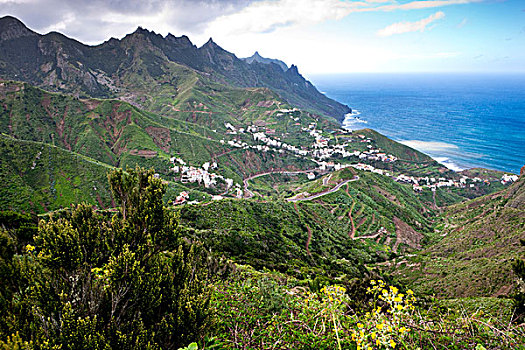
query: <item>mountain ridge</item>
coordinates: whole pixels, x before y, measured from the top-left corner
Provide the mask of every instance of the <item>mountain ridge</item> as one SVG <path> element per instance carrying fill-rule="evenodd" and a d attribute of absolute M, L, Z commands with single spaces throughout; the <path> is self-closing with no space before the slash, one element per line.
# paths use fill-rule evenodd
<path fill-rule="evenodd" d="M 243 60 L 250 64 L 254 62 L 262 63 L 267 64 L 277 64 L 283 71 L 287 71 L 288 70 L 288 66 L 282 61 L 281 60 L 262 57 L 258 52 L 257 50 L 253 55 L 249 57 L 243 58 Z"/>
<path fill-rule="evenodd" d="M 71 93 L 77 96 L 86 97 L 120 98 L 127 94 L 139 95 L 136 99 L 148 98 L 147 93 L 135 91 L 129 86 L 122 85 L 123 78 L 122 73 L 134 68 L 137 76 L 143 77 L 147 72 L 155 85 L 172 84 L 163 77 L 170 74 L 169 65 L 173 63 L 181 65 L 193 70 L 200 76 L 219 83 L 241 88 L 254 87 L 263 87 L 270 88 L 291 104 L 341 121 L 350 108 L 323 95 L 299 73 L 295 65 L 286 71 L 270 65 L 261 63 L 249 64 L 219 46 L 211 39 L 199 48 L 192 44 L 188 36 L 177 37 L 171 34 L 164 36 L 140 27 L 132 33 L 120 39 L 112 38 L 98 45 L 89 46 L 61 34 L 53 32 L 43 35 L 32 31 L 16 18 L 8 16 L 0 19 L 0 37 L 5 38 L 0 41 L 0 79 L 22 80 L 51 91 Z M 172 86 L 172 89 L 176 95 L 176 86 Z"/>

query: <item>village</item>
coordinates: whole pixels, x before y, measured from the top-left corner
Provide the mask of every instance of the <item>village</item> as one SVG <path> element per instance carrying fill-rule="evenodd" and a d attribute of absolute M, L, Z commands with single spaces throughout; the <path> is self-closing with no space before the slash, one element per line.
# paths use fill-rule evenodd
<path fill-rule="evenodd" d="M 490 181 L 475 177 L 471 178 L 463 175 L 458 179 L 448 179 L 444 177 L 416 177 L 403 174 L 395 174 L 384 169 L 377 168 L 364 162 L 372 162 L 393 163 L 399 160 L 393 154 L 388 154 L 373 145 L 373 140 L 361 134 L 353 135 L 357 138 L 354 142 L 364 143 L 367 147 L 360 147 L 361 151 L 354 149 L 348 140 L 340 144 L 332 144 L 327 132 L 317 128 L 317 122 L 312 122 L 306 127 L 301 127 L 301 132 L 309 135 L 312 140 L 311 145 L 298 147 L 284 142 L 278 137 L 272 137 L 268 134 L 275 134 L 275 130 L 255 125 L 240 126 L 236 127 L 230 123 L 224 124 L 228 134 L 234 136 L 231 140 L 220 139 L 220 143 L 246 150 L 251 149 L 264 152 L 288 153 L 315 162 L 318 167 L 307 173 L 307 178 L 311 180 L 315 179 L 314 170 L 323 173 L 339 170 L 350 167 L 358 170 L 370 172 L 389 177 L 399 183 L 412 185 L 413 191 L 419 193 L 426 189 L 433 191 L 443 187 L 472 188 L 481 185 L 490 185 Z M 212 200 L 219 200 L 224 198 L 232 189 L 234 198 L 243 198 L 244 194 L 240 184 L 235 184 L 233 179 L 225 178 L 221 175 L 210 171 L 218 169 L 217 161 L 205 162 L 201 167 L 189 166 L 182 158 L 172 157 L 169 162 L 173 165 L 170 169 L 182 183 L 195 183 L 202 184 L 207 189 L 217 186 L 218 181 L 225 184 L 226 188 L 222 194 L 212 196 Z M 512 175 L 504 174 L 500 180 L 503 185 L 516 181 L 519 177 Z M 289 110 L 283 109 L 278 111 L 279 116 L 288 114 L 294 121 L 299 121 L 299 117 L 292 114 L 296 109 Z M 180 204 L 187 203 L 189 196 L 187 192 L 182 192 L 173 204 Z M 354 158 L 358 163 L 339 163 L 334 161 L 335 158 Z M 252 145 L 242 139 L 239 135 L 251 135 Z M 340 133 L 345 134 L 351 133 L 347 130 L 341 128 Z"/>

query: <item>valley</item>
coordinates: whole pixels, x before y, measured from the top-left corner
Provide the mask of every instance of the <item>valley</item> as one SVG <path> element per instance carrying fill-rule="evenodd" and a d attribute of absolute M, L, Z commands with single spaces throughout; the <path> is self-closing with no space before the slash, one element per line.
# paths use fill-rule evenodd
<path fill-rule="evenodd" d="M 90 47 L 56 32 L 42 35 L 32 31 L 15 17 L 0 17 L 0 181 L 2 278 L 17 281 L 1 290 L 0 307 L 14 314 L 14 321 L 2 318 L 0 345 L 15 329 L 38 343 L 50 336 L 33 330 L 49 309 L 50 324 L 66 323 L 89 339 L 90 329 L 103 328 L 99 342 L 111 348 L 140 348 L 154 338 L 158 348 L 178 348 L 197 340 L 205 345 L 203 334 L 214 334 L 224 348 L 269 348 L 266 338 L 277 344 L 285 337 L 289 342 L 281 348 L 309 348 L 311 341 L 328 350 L 341 342 L 353 349 L 364 319 L 384 314 L 367 309 L 375 283 L 390 283 L 391 313 L 403 310 L 403 331 L 388 340 L 404 340 L 407 327 L 418 328 L 417 318 L 407 319 L 414 292 L 420 297 L 421 320 L 429 320 L 418 345 L 425 347 L 435 343 L 444 348 L 457 340 L 466 349 L 485 342 L 490 348 L 498 348 L 498 331 L 507 324 L 504 349 L 524 344 L 524 329 L 512 328 L 515 307 L 510 298 L 519 293 L 513 263 L 523 257 L 525 232 L 524 169 L 520 175 L 485 169 L 451 170 L 425 154 L 369 129 L 347 131 L 340 124 L 351 108 L 327 97 L 299 74 L 298 67 L 258 55 L 241 60 L 211 40 L 198 49 L 186 36 L 160 35 L 139 27 L 134 33 Z M 463 318 L 451 310 L 466 299 L 486 310 L 488 318 Z M 146 310 L 173 312 L 161 321 L 145 319 Z M 66 344 L 66 327 L 51 326 L 59 344 Z M 449 305 L 450 320 L 444 321 L 443 305 Z M 178 336 L 177 329 L 200 327 Z M 338 327 L 345 327 L 344 340 L 339 339 Z M 196 307 L 184 309 L 176 298 Z M 159 291 L 170 288 L 168 301 Z M 448 333 L 440 330 L 442 324 L 455 330 Z M 419 341 L 412 331 L 411 348 Z M 386 341 L 377 348 L 395 348 Z M 493 322 L 485 329 L 481 322 Z"/>

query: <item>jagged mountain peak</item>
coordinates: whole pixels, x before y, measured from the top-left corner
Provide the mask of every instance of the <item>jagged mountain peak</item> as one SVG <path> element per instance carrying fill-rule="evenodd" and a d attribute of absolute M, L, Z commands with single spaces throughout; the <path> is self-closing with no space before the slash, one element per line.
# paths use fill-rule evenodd
<path fill-rule="evenodd" d="M 3 41 L 15 39 L 22 37 L 29 36 L 34 36 L 38 35 L 25 26 L 21 21 L 14 17 L 10 16 L 5 16 L 0 19 L 0 41 Z"/>
<path fill-rule="evenodd" d="M 283 61 L 276 59 L 274 59 L 266 58 L 260 55 L 258 51 L 255 51 L 255 52 L 252 56 L 242 59 L 249 64 L 251 64 L 255 62 L 266 64 L 270 64 L 272 63 L 277 64 L 285 73 L 288 69 L 288 67 Z"/>
<path fill-rule="evenodd" d="M 222 49 L 213 39 L 211 36 L 208 41 L 203 45 L 199 48 L 202 49 L 206 49 L 211 48 L 215 49 L 217 48 Z"/>
<path fill-rule="evenodd" d="M 259 63 L 252 65 L 244 59 L 240 59 L 234 54 L 222 48 L 211 38 L 205 44 L 198 48 L 186 36 L 176 37 L 170 34 L 163 36 L 140 26 L 133 32 L 120 39 L 111 39 L 99 45 L 89 46 L 57 33 L 42 35 L 33 32 L 25 27 L 23 23 L 12 17 L 3 17 L 0 22 L 0 79 L 22 79 L 51 91 L 61 91 L 90 97 L 116 97 L 127 94 L 143 100 L 146 96 L 137 96 L 145 93 L 139 82 L 152 78 L 151 84 L 159 84 L 174 73 L 168 71 L 175 68 L 165 63 L 173 62 L 204 74 L 207 78 L 220 83 L 242 88 L 251 87 L 265 87 L 277 92 L 286 101 L 298 107 L 312 110 L 339 120 L 350 111 L 349 107 L 332 100 L 321 94 L 305 79 L 298 73 L 296 65 L 289 68 L 282 61 L 263 58 L 257 51 L 255 56 Z M 134 79 L 128 79 L 133 72 Z"/>
<path fill-rule="evenodd" d="M 179 37 L 174 36 L 173 34 L 169 33 L 165 38 L 166 41 L 173 43 L 178 46 L 185 47 L 192 47 L 194 46 L 190 39 L 185 35 L 183 35 Z"/>

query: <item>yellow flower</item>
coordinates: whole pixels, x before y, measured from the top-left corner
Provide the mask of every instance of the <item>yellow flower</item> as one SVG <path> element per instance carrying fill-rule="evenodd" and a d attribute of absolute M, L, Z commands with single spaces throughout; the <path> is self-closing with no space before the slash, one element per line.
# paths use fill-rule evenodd
<path fill-rule="evenodd" d="M 407 289 L 407 294 L 412 295 L 414 294 L 412 290 L 410 288 L 408 291 Z"/>
<path fill-rule="evenodd" d="M 376 338 L 376 333 L 374 332 L 371 333 L 371 338 L 374 339 Z"/>
<path fill-rule="evenodd" d="M 35 247 L 29 244 L 27 244 L 26 247 L 25 246 L 27 252 L 31 252 L 35 250 Z"/>
<path fill-rule="evenodd" d="M 377 329 L 382 330 L 384 326 L 383 324 L 378 324 L 376 325 Z"/>
<path fill-rule="evenodd" d="M 381 343 L 379 339 L 376 340 L 376 344 L 378 347 Z"/>
<path fill-rule="evenodd" d="M 394 302 L 402 302 L 402 298 L 400 298 L 399 296 L 394 298 Z"/>
<path fill-rule="evenodd" d="M 396 344 L 391 338 L 390 342 L 390 346 L 393 348 L 395 348 Z"/>
<path fill-rule="evenodd" d="M 357 326 L 359 328 L 363 328 L 363 324 L 362 323 L 358 323 Z"/>
<path fill-rule="evenodd" d="M 401 334 L 405 333 L 406 332 L 406 328 L 404 326 L 399 329 L 399 330 Z"/>
<path fill-rule="evenodd" d="M 402 305 L 398 305 L 395 307 L 399 310 L 402 310 L 403 309 Z"/>

